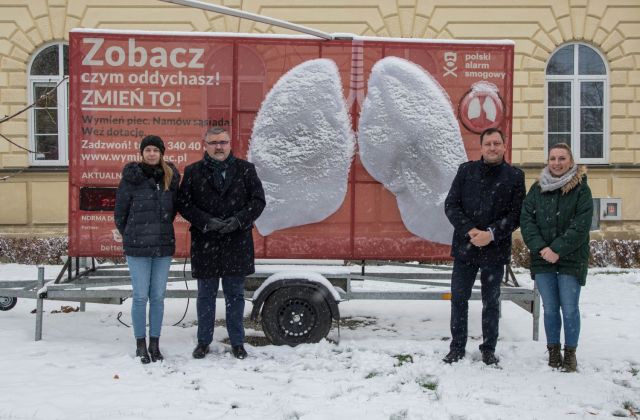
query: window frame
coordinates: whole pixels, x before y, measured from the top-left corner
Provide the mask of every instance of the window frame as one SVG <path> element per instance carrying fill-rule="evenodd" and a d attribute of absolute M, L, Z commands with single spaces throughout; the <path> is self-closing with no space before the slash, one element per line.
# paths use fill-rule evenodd
<path fill-rule="evenodd" d="M 48 84 L 52 87 L 57 86 L 56 92 L 56 96 L 58 152 L 58 159 L 54 160 L 38 160 L 35 153 L 29 153 L 29 165 L 34 166 L 43 167 L 68 166 L 69 162 L 68 153 L 68 124 L 69 112 L 68 89 L 69 85 L 68 80 L 64 74 L 64 47 L 69 45 L 64 42 L 52 42 L 44 45 L 34 52 L 29 62 L 27 69 L 28 87 L 27 85 L 28 103 L 30 104 L 34 102 L 36 98 L 34 97 L 36 85 Z M 45 50 L 52 46 L 58 46 L 58 75 L 31 75 L 31 71 L 34 63 L 38 56 Z M 29 150 L 37 151 L 36 136 L 36 123 L 35 106 L 29 109 L 28 114 L 28 132 Z"/>
<path fill-rule="evenodd" d="M 583 164 L 608 164 L 610 157 L 610 105 L 609 101 L 610 95 L 610 88 L 609 77 L 610 71 L 608 63 L 605 57 L 598 49 L 591 45 L 583 42 L 573 42 L 559 45 L 550 56 L 545 66 L 544 101 L 545 118 L 544 137 L 544 154 L 548 156 L 549 146 L 549 82 L 570 82 L 571 86 L 571 147 L 576 163 Z M 603 154 L 601 158 L 582 158 L 581 153 L 581 129 L 580 125 L 581 93 L 580 86 L 581 82 L 603 82 L 603 122 L 602 142 Z M 599 75 L 579 75 L 579 54 L 580 46 L 584 46 L 595 52 L 602 61 L 605 69 L 605 74 Z M 558 52 L 569 45 L 573 46 L 573 66 L 574 70 L 572 75 L 551 75 L 547 74 L 549 63 Z"/>

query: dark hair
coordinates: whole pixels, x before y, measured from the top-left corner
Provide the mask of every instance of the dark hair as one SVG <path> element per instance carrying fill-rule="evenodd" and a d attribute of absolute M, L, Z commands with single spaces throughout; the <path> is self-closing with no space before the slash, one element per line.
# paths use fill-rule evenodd
<path fill-rule="evenodd" d="M 229 136 L 229 132 L 225 129 L 219 126 L 213 126 L 215 127 L 210 127 L 206 132 L 204 137 L 206 138 L 209 135 L 216 135 L 224 133 L 227 133 Z"/>
<path fill-rule="evenodd" d="M 492 128 L 489 128 L 483 131 L 480 136 L 480 144 L 482 145 L 485 136 L 490 134 L 497 133 L 499 134 L 504 144 L 505 140 L 504 135 L 502 131 L 499 129 L 495 127 Z"/>

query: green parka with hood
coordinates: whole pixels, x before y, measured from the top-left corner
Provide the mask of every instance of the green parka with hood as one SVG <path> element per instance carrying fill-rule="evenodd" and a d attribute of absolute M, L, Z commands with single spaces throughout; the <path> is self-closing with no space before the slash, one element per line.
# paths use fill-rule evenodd
<path fill-rule="evenodd" d="M 552 191 L 542 192 L 538 181 L 531 187 L 524 201 L 520 221 L 522 235 L 531 255 L 531 265 L 530 269 L 532 274 L 555 272 L 575 276 L 581 285 L 585 286 L 589 256 L 589 233 L 592 217 L 593 207 L 591 191 L 587 184 L 586 167 L 580 166 L 574 176 L 562 187 Z M 559 260 L 554 264 L 549 263 L 540 256 L 540 251 L 547 246 L 559 255 Z"/>

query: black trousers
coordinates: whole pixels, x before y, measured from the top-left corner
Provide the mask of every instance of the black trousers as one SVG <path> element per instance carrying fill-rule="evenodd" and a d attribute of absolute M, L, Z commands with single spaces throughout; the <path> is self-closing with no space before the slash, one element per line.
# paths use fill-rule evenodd
<path fill-rule="evenodd" d="M 244 297 L 245 276 L 228 276 L 222 278 L 222 286 L 225 300 L 226 314 L 226 324 L 231 346 L 243 345 L 245 336 L 243 324 L 243 316 L 245 304 Z M 213 341 L 213 337 L 216 309 L 216 301 L 219 285 L 220 278 L 211 278 L 207 279 L 198 279 L 198 287 L 197 308 L 198 322 L 197 337 L 200 344 L 208 345 Z"/>
<path fill-rule="evenodd" d="M 481 293 L 483 306 L 482 311 L 482 322 L 483 342 L 480 346 L 481 351 L 494 351 L 497 343 L 499 328 L 499 311 L 500 286 L 504 271 L 504 264 L 486 265 L 480 265 L 473 262 L 461 261 L 455 259 L 453 268 L 451 288 L 451 317 L 450 326 L 452 338 L 450 349 L 461 351 L 465 349 L 468 332 L 468 303 L 478 270 L 481 270 Z"/>

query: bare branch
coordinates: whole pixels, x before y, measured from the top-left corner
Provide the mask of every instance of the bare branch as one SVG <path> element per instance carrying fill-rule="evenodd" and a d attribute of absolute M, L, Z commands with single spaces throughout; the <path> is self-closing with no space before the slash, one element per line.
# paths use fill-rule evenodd
<path fill-rule="evenodd" d="M 56 90 L 59 85 L 69 78 L 66 76 L 54 87 L 53 87 L 48 91 L 43 94 L 37 99 L 32 103 L 19 111 L 9 116 L 6 116 L 0 119 L 0 124 L 12 119 L 44 101 L 47 101 Z"/>
<path fill-rule="evenodd" d="M 44 103 L 44 107 L 48 107 L 48 103 L 51 98 L 53 94 L 57 89 L 64 81 L 68 79 L 68 76 L 65 76 L 56 86 L 44 93 L 32 103 L 19 111 L 9 116 L 6 116 L 0 119 L 0 124 L 10 120 L 25 112 L 33 107 Z M 0 137 L 15 146 L 32 154 L 38 153 L 22 146 L 21 146 L 4 135 L 0 133 Z M 0 178 L 3 181 L 7 179 L 20 173 L 21 171 L 16 174 Z M 49 118 L 53 118 L 51 114 Z"/>
<path fill-rule="evenodd" d="M 26 168 L 22 168 L 24 169 L 20 169 L 19 171 L 9 175 L 3 176 L 5 177 L 0 177 L 0 181 L 6 181 L 6 180 L 16 176 L 23 172 Z"/>
<path fill-rule="evenodd" d="M 1 133 L 0 132 L 0 137 L 4 138 L 6 141 L 12 144 L 17 147 L 26 151 L 33 154 L 38 153 L 34 151 L 33 151 L 18 144 L 11 140 Z"/>

